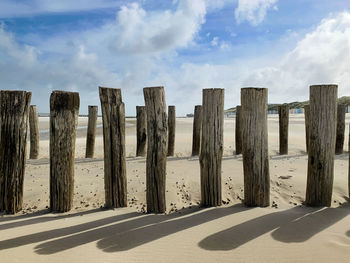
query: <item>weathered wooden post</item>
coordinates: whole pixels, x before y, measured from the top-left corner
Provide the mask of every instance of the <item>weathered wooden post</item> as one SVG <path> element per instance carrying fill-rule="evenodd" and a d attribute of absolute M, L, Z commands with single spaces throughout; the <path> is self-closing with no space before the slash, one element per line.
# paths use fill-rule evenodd
<path fill-rule="evenodd" d="M 0 174 L 0 211 L 4 211 L 13 214 L 21 210 L 23 201 L 23 187 L 26 159 L 26 148 L 28 120 L 31 96 L 31 92 L 21 91 L 17 91 L 1 90 L 0 93 Z"/>
<path fill-rule="evenodd" d="M 176 121 L 176 115 L 175 106 L 171 105 L 169 106 L 168 107 L 168 151 L 167 155 L 170 156 L 174 156 L 175 144 L 175 139 Z"/>
<path fill-rule="evenodd" d="M 337 109 L 337 122 L 336 135 L 336 139 L 335 154 L 342 154 L 343 152 L 344 141 L 345 135 L 345 119 L 346 105 L 342 104 L 338 104 Z"/>
<path fill-rule="evenodd" d="M 146 190 L 147 212 L 150 213 L 162 213 L 166 211 L 165 193 L 166 175 L 167 144 L 167 123 L 166 104 L 164 91 L 164 87 L 149 87 L 143 89 L 147 115 L 147 135 L 148 139 L 146 167 Z"/>
<path fill-rule="evenodd" d="M 201 134 L 202 122 L 202 106 L 200 105 L 196 105 L 194 110 L 193 129 L 192 149 L 192 156 L 196 156 L 199 155 L 200 147 Z"/>
<path fill-rule="evenodd" d="M 267 120 L 267 104 L 268 90 L 265 88 L 242 88 L 241 91 L 242 117 L 242 141 L 244 177 L 244 203 L 248 206 L 257 206 L 264 207 L 269 206 L 270 194 L 270 183 L 269 168 L 268 145 Z"/>
<path fill-rule="evenodd" d="M 137 117 L 136 115 L 137 121 L 137 143 L 136 156 L 145 156 L 146 154 L 147 134 L 147 123 L 146 110 L 145 106 L 136 106 L 136 111 Z"/>
<path fill-rule="evenodd" d="M 29 114 L 30 134 L 30 154 L 29 158 L 32 159 L 38 159 L 39 151 L 39 136 L 38 117 L 37 109 L 36 105 L 31 105 L 30 108 Z"/>
<path fill-rule="evenodd" d="M 309 105 L 305 105 L 304 108 L 305 125 L 306 144 L 306 152 L 308 152 L 309 146 L 309 141 L 310 131 L 309 133 L 310 127 L 309 128 L 310 124 L 310 105 L 308 104 Z"/>
<path fill-rule="evenodd" d="M 74 164 L 75 150 L 76 132 L 78 121 L 79 108 L 80 104 L 79 93 L 75 92 L 53 91 L 50 97 L 50 210 L 56 212 L 65 212 L 70 210 L 73 204 L 74 186 Z"/>
<path fill-rule="evenodd" d="M 337 85 L 314 85 L 310 87 L 310 135 L 309 140 L 308 163 L 306 198 L 305 203 L 310 206 L 331 206 L 334 166 L 334 158 L 336 134 L 337 110 Z"/>
<path fill-rule="evenodd" d="M 86 152 L 85 157 L 88 158 L 93 158 L 94 156 L 95 141 L 96 131 L 96 125 L 98 114 L 98 106 L 94 106 L 90 105 L 88 107 L 88 124 L 86 142 Z"/>
<path fill-rule="evenodd" d="M 223 151 L 223 134 L 224 112 L 224 89 L 203 89 L 202 116 L 202 128 L 201 147 L 199 159 L 200 163 L 201 200 L 201 204 L 204 206 L 220 206 L 222 202 L 221 171 L 221 167 Z"/>
<path fill-rule="evenodd" d="M 280 105 L 279 107 L 278 105 L 279 121 L 279 143 L 280 155 L 288 154 L 288 136 L 289 116 L 289 106 L 287 105 Z"/>
<path fill-rule="evenodd" d="M 235 132 L 235 139 L 236 155 L 241 154 L 242 152 L 242 130 L 241 125 L 242 117 L 241 110 L 241 106 L 236 106 L 236 115 Z"/>
<path fill-rule="evenodd" d="M 126 170 L 125 147 L 125 106 L 122 99 L 121 89 L 115 89 L 111 88 L 99 87 L 99 93 L 101 104 L 103 127 L 104 157 L 104 172 L 105 194 L 105 206 L 109 208 L 127 207 L 127 181 Z"/>

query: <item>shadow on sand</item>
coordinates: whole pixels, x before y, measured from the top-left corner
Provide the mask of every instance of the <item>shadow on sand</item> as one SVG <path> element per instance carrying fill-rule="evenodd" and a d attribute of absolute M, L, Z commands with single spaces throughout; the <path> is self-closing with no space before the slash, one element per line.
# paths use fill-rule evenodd
<path fill-rule="evenodd" d="M 297 207 L 287 210 L 268 214 L 242 223 L 209 236 L 199 242 L 200 247 L 207 250 L 232 250 L 237 248 L 248 242 L 274 230 L 271 235 L 275 240 L 283 242 L 302 242 L 306 241 L 315 235 L 346 217 L 350 214 L 350 206 L 348 203 L 337 208 L 317 208 Z"/>

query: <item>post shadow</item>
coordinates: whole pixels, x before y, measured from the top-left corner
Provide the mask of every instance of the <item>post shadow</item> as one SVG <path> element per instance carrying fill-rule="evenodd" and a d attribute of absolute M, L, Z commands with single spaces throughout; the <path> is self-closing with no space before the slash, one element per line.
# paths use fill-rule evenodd
<path fill-rule="evenodd" d="M 141 218 L 112 225 L 72 235 L 40 244 L 34 248 L 37 254 L 53 254 L 94 241 L 98 241 L 97 246 L 105 252 L 110 252 L 125 251 L 161 238 L 180 231 L 226 216 L 232 214 L 248 210 L 242 204 L 227 207 L 212 209 L 203 209 L 198 207 L 182 209 L 182 214 L 176 213 L 168 215 L 158 215 L 156 214 L 146 215 Z M 194 215 L 187 216 L 189 213 Z"/>
<path fill-rule="evenodd" d="M 40 217 L 40 215 L 49 214 L 50 210 L 49 209 L 45 209 L 29 214 L 13 217 L 8 217 L 2 218 L 0 219 L 0 230 L 4 230 L 17 227 L 21 227 L 34 224 L 48 222 L 48 221 L 52 221 L 79 216 L 81 216 L 96 213 L 101 212 L 104 210 L 100 208 L 96 208 L 91 210 L 68 214 L 63 215 L 57 214 L 57 216 L 50 216 Z M 1 224 L 1 222 L 11 221 L 15 220 L 19 220 L 21 221 L 17 221 L 3 224 Z M 21 220 L 20 219 L 24 218 L 24 220 Z"/>
<path fill-rule="evenodd" d="M 290 238 L 298 236 L 297 239 L 299 242 L 303 242 L 347 216 L 350 213 L 349 206 L 345 207 L 333 208 L 315 208 L 297 207 L 279 212 L 271 213 L 242 223 L 225 230 L 216 233 L 207 237 L 199 242 L 199 246 L 206 250 L 221 250 L 225 251 L 235 249 L 277 228 L 280 228 L 279 232 L 273 234 L 274 239 L 281 241 L 284 240 L 293 240 Z M 306 225 L 309 221 L 317 226 Z M 296 226 L 295 221 L 299 221 Z M 304 223 L 304 228 L 300 228 Z M 308 219 L 310 215 L 312 219 Z M 317 222 L 321 219 L 321 223 Z M 295 228 L 299 225 L 299 229 Z"/>
<path fill-rule="evenodd" d="M 350 237 L 350 230 L 346 232 L 346 234 L 349 238 Z"/>
<path fill-rule="evenodd" d="M 6 249 L 22 246 L 30 244 L 49 240 L 50 239 L 61 237 L 88 230 L 105 225 L 117 222 L 123 220 L 141 216 L 143 215 L 136 212 L 131 212 L 133 213 L 128 213 L 101 219 L 94 221 L 72 226 L 50 230 L 45 231 L 27 235 L 21 236 L 14 238 L 0 241 L 0 251 Z M 63 219 L 63 217 L 59 217 L 58 219 Z M 71 246 L 68 243 L 67 246 Z"/>

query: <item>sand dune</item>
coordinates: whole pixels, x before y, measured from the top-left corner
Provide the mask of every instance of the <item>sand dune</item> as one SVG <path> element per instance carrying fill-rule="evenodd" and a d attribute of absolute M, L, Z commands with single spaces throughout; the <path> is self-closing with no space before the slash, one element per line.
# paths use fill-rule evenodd
<path fill-rule="evenodd" d="M 336 156 L 332 208 L 307 208 L 302 205 L 305 196 L 307 161 L 303 115 L 290 115 L 290 133 L 289 156 L 278 156 L 278 116 L 269 116 L 269 141 L 271 188 L 271 206 L 267 208 L 246 208 L 241 203 L 243 196 L 243 178 L 242 155 L 234 156 L 234 119 L 225 119 L 224 152 L 222 167 L 223 206 L 216 208 L 200 208 L 199 162 L 197 157 L 190 157 L 192 134 L 192 119 L 178 117 L 175 150 L 176 156 L 168 158 L 166 187 L 167 211 L 164 215 L 145 215 L 145 158 L 135 157 L 136 141 L 135 119 L 128 120 L 126 141 L 128 190 L 128 208 L 109 210 L 102 209 L 104 201 L 102 128 L 98 128 L 98 136 L 96 140 L 96 154 L 94 159 L 85 159 L 85 128 L 79 129 L 76 147 L 74 206 L 72 211 L 64 214 L 52 214 L 47 211 L 49 195 L 49 146 L 48 135 L 43 135 L 48 128 L 48 118 L 40 120 L 40 128 L 42 132 L 40 150 L 40 159 L 27 161 L 24 189 L 24 211 L 15 216 L 6 215 L 0 216 L 0 262 L 197 262 L 348 262 L 350 258 L 350 206 L 347 199 L 348 153 Z M 86 118 L 79 118 L 80 127 L 86 126 Z M 345 151 L 349 141 L 346 135 Z M 346 134 L 350 134 L 347 125 Z"/>

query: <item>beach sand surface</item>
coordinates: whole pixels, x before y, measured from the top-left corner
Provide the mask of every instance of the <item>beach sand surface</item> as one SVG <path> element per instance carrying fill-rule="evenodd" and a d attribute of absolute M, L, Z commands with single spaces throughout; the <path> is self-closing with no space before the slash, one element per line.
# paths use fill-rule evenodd
<path fill-rule="evenodd" d="M 332 207 L 311 208 L 303 206 L 305 196 L 307 169 L 307 155 L 305 151 L 305 136 L 304 115 L 290 115 L 289 132 L 289 155 L 279 155 L 278 115 L 268 115 L 271 192 L 271 205 L 266 208 L 248 208 L 242 205 L 243 194 L 243 174 L 242 155 L 234 154 L 235 119 L 225 118 L 224 129 L 224 154 L 222 164 L 222 192 L 223 206 L 215 208 L 200 208 L 200 170 L 198 156 L 191 158 L 192 132 L 193 118 L 177 118 L 176 126 L 175 157 L 168 157 L 167 167 L 166 196 L 167 210 L 165 214 L 146 214 L 145 177 L 146 161 L 145 157 L 135 157 L 136 147 L 136 120 L 130 117 L 126 121 L 126 150 L 128 190 L 128 208 L 104 210 L 104 175 L 102 121 L 98 117 L 95 158 L 85 159 L 87 117 L 79 117 L 76 146 L 74 205 L 72 211 L 61 214 L 53 214 L 48 211 L 49 197 L 49 117 L 39 117 L 40 135 L 40 155 L 38 160 L 27 160 L 24 185 L 24 209 L 16 215 L 0 215 L 0 262 L 86 262 L 291 262 L 350 262 L 350 208 L 348 196 L 348 141 L 350 114 L 346 119 L 346 137 L 343 154 L 335 156 L 334 178 Z"/>

